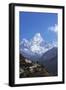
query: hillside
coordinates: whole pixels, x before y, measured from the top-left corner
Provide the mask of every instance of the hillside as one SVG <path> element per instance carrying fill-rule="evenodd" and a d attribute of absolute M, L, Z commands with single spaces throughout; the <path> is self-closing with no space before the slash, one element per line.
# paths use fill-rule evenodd
<path fill-rule="evenodd" d="M 20 54 L 20 78 L 33 77 L 40 77 L 49 76 L 50 75 L 43 65 L 42 65 L 37 62 L 36 63 L 31 61 L 32 60 L 29 60 L 24 57 Z"/>
<path fill-rule="evenodd" d="M 57 48 L 53 48 L 49 50 L 44 54 L 43 55 L 40 59 L 40 63 L 45 66 L 45 68 L 49 71 L 47 72 L 51 73 L 52 76 L 56 76 L 58 73 L 57 74 L 58 70 L 57 72 L 58 68 L 57 70 L 58 66 L 58 54 L 57 56 L 58 52 L 58 49 Z"/>

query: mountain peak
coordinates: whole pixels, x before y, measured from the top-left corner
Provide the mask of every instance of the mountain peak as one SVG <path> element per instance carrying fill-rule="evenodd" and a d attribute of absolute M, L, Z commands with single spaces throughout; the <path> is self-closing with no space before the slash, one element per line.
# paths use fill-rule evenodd
<path fill-rule="evenodd" d="M 41 36 L 41 34 L 40 33 L 36 33 L 37 36 Z"/>
<path fill-rule="evenodd" d="M 43 43 L 44 43 L 44 39 L 42 37 L 40 33 L 36 33 L 32 39 L 31 43 L 31 47 L 30 48 L 32 52 L 39 55 L 40 54 L 44 53 L 45 51 L 45 47 L 40 44 Z"/>
<path fill-rule="evenodd" d="M 47 52 L 47 51 L 53 47 L 54 46 L 50 44 L 45 41 L 43 37 L 42 37 L 40 33 L 36 33 L 32 39 L 31 40 L 23 39 L 22 40 L 20 46 L 20 53 L 23 54 L 25 54 L 23 55 L 28 57 L 32 56 L 35 57 L 33 56 L 38 56 L 39 57 L 43 55 L 43 53 Z"/>
<path fill-rule="evenodd" d="M 44 40 L 43 39 L 40 33 L 36 33 L 32 40 L 35 42 L 40 43 Z"/>

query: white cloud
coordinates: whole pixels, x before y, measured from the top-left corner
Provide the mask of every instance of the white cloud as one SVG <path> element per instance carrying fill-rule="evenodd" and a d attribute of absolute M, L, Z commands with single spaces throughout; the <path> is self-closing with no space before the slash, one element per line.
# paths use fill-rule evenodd
<path fill-rule="evenodd" d="M 54 26 L 50 26 L 48 29 L 48 30 L 57 34 L 58 32 L 58 25 L 56 23 Z M 53 41 L 52 43 L 52 47 L 58 47 L 58 41 Z"/>
<path fill-rule="evenodd" d="M 58 25 L 56 24 L 53 26 L 51 26 L 47 29 L 50 31 L 57 33 L 58 31 Z"/>

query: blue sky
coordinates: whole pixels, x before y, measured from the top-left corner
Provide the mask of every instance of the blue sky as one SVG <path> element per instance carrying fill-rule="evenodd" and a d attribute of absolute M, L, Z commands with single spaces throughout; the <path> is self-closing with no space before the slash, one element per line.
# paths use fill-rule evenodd
<path fill-rule="evenodd" d="M 20 24 L 19 28 L 20 32 L 19 34 L 20 38 L 20 42 L 23 38 L 25 38 L 29 40 L 33 38 L 36 33 L 40 33 L 41 35 L 44 39 L 44 40 L 48 42 L 57 41 L 57 32 L 54 32 L 53 29 L 55 30 L 55 25 L 59 24 L 58 23 L 57 19 L 58 21 L 58 17 L 56 13 L 43 13 L 29 12 L 20 12 L 19 17 L 19 26 Z"/>

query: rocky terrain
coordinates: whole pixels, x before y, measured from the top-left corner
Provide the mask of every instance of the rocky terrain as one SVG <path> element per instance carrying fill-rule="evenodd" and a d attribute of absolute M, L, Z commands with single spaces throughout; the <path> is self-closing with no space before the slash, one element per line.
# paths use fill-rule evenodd
<path fill-rule="evenodd" d="M 20 71 L 19 72 L 20 78 L 33 77 L 39 77 L 50 76 L 49 72 L 47 71 L 45 67 L 37 62 L 34 62 L 26 58 L 20 54 Z"/>

